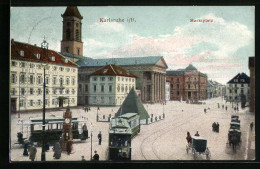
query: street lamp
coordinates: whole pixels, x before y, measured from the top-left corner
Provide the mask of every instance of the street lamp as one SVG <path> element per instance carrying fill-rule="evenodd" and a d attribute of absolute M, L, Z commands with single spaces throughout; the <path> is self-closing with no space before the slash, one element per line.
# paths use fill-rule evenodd
<path fill-rule="evenodd" d="M 44 72 L 43 75 L 43 114 L 42 129 L 42 150 L 41 157 L 41 161 L 46 161 L 45 152 L 45 86 L 46 88 L 45 83 L 45 69 L 46 65 L 43 65 Z"/>
<path fill-rule="evenodd" d="M 92 139 L 93 133 L 92 135 L 93 131 L 93 126 L 91 122 L 91 153 L 90 160 L 92 160 Z"/>

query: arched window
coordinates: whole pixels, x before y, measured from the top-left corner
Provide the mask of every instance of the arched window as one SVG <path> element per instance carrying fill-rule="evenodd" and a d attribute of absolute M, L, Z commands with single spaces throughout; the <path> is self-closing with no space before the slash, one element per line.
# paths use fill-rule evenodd
<path fill-rule="evenodd" d="M 79 40 L 79 32 L 77 28 L 76 33 L 76 40 Z"/>
<path fill-rule="evenodd" d="M 66 40 L 69 40 L 70 38 L 70 29 L 67 29 L 66 32 Z"/>

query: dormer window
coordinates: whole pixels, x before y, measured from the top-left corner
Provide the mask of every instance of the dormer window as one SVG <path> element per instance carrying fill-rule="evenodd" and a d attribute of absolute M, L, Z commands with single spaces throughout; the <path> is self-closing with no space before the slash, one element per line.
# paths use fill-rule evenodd
<path fill-rule="evenodd" d="M 103 73 L 105 73 L 103 74 L 107 73 L 108 69 L 104 69 Z"/>
<path fill-rule="evenodd" d="M 234 79 L 234 82 L 238 82 L 238 79 Z"/>
<path fill-rule="evenodd" d="M 24 56 L 24 51 L 22 50 L 18 53 L 20 53 L 20 56 Z"/>
<path fill-rule="evenodd" d="M 245 82 L 245 79 L 241 79 L 241 82 Z"/>
<path fill-rule="evenodd" d="M 37 53 L 35 55 L 37 59 L 40 59 L 40 55 L 41 54 Z"/>
<path fill-rule="evenodd" d="M 68 59 L 66 57 L 65 62 L 66 63 L 68 63 Z"/>
<path fill-rule="evenodd" d="M 55 61 L 55 56 L 51 56 L 51 61 Z"/>
<path fill-rule="evenodd" d="M 118 70 L 119 74 L 122 74 L 122 71 L 120 70 Z"/>

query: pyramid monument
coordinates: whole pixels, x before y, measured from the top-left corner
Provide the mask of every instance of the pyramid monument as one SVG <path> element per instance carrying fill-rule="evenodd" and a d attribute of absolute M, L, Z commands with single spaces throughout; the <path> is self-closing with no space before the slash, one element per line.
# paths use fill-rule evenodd
<path fill-rule="evenodd" d="M 140 120 L 149 118 L 150 117 L 147 112 L 137 95 L 134 89 L 135 88 L 132 88 L 129 93 L 125 99 L 123 103 L 117 112 L 115 116 L 117 117 L 124 114 L 129 113 L 136 113 L 140 116 Z M 121 111 L 121 107 L 122 109 L 122 114 Z"/>

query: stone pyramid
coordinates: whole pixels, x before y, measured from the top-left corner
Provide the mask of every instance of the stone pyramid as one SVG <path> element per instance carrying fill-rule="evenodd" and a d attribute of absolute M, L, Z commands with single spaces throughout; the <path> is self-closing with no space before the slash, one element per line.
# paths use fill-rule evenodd
<path fill-rule="evenodd" d="M 136 113 L 140 116 L 140 120 L 149 118 L 149 116 L 147 112 L 137 95 L 134 89 L 135 88 L 132 88 L 129 93 L 125 99 L 123 103 L 117 112 L 115 116 L 117 117 L 120 116 L 120 112 L 121 114 L 122 115 L 128 113 Z M 121 111 L 121 107 L 122 109 L 122 114 Z"/>

